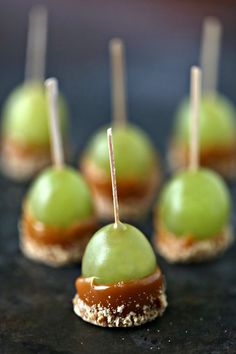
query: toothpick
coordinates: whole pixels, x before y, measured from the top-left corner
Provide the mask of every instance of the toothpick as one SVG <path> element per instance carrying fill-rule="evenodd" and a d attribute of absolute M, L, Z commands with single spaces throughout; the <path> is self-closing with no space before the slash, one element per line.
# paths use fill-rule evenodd
<path fill-rule="evenodd" d="M 215 94 L 217 90 L 218 72 L 219 60 L 221 39 L 222 33 L 222 26 L 220 22 L 217 18 L 211 17 L 207 17 L 204 22 L 203 26 L 202 43 L 200 64 L 202 69 L 203 75 L 203 91 L 211 94 Z"/>
<path fill-rule="evenodd" d="M 200 109 L 201 87 L 201 71 L 199 67 L 193 66 L 191 69 L 191 111 L 190 109 L 191 115 L 191 122 L 190 145 L 190 161 L 189 168 L 192 170 L 197 170 L 199 165 L 199 115 Z"/>
<path fill-rule="evenodd" d="M 45 6 L 41 5 L 37 5 L 32 8 L 29 14 L 29 19 L 27 41 L 26 59 L 25 74 L 25 81 L 42 81 L 43 83 L 45 72 L 46 49 L 47 41 L 47 10 Z"/>
<path fill-rule="evenodd" d="M 62 168 L 64 164 L 64 156 L 61 136 L 59 127 L 58 110 L 58 81 L 54 78 L 50 78 L 45 81 L 48 102 L 49 118 L 50 124 L 51 146 L 52 157 L 54 165 L 59 168 Z"/>
<path fill-rule="evenodd" d="M 114 153 L 112 135 L 112 128 L 108 128 L 107 131 L 108 146 L 109 152 L 110 167 L 111 173 L 112 188 L 113 198 L 113 204 L 114 212 L 115 226 L 116 228 L 120 224 L 119 213 L 119 209 L 117 191 L 116 177 L 115 164 Z"/>
<path fill-rule="evenodd" d="M 110 51 L 111 65 L 112 87 L 112 97 L 113 117 L 113 121 L 115 125 L 124 126 L 127 120 L 126 101 L 125 77 L 125 68 L 124 49 L 124 45 L 122 40 L 118 38 L 115 38 L 110 41 Z"/>

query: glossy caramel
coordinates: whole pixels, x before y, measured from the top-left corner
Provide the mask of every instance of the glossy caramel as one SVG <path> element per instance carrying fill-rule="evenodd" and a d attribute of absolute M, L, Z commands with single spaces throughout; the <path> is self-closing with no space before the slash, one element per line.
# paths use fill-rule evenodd
<path fill-rule="evenodd" d="M 105 308 L 116 310 L 122 306 L 122 317 L 133 311 L 138 314 L 143 313 L 143 309 L 145 306 L 149 306 L 157 308 L 161 307 L 160 296 L 165 287 L 164 278 L 159 268 L 151 275 L 141 279 L 125 282 L 119 282 L 114 284 L 104 285 L 96 285 L 94 278 L 89 278 L 79 277 L 76 281 L 76 289 L 80 299 L 89 306 L 98 305 Z"/>
<path fill-rule="evenodd" d="M 153 173 L 145 178 L 142 179 L 134 178 L 125 179 L 117 178 L 118 197 L 120 201 L 124 201 L 130 199 L 139 198 L 141 199 L 152 193 L 154 188 L 159 184 L 160 178 L 157 173 L 157 168 L 154 163 L 153 168 Z M 89 185 L 94 192 L 109 198 L 112 200 L 112 187 L 110 175 L 107 175 L 87 159 L 83 159 L 81 164 L 81 168 Z"/>
<path fill-rule="evenodd" d="M 14 156 L 16 156 L 20 158 L 26 158 L 32 156 L 30 155 L 35 155 L 39 157 L 50 156 L 50 146 L 48 145 L 44 146 L 40 145 L 26 144 L 24 143 L 10 138 L 4 137 L 2 143 L 2 149 L 6 155 L 10 158 Z"/>
<path fill-rule="evenodd" d="M 56 245 L 58 244 L 63 247 L 70 246 L 75 242 L 84 238 L 86 238 L 90 235 L 92 236 L 97 229 L 97 225 L 96 218 L 94 217 L 75 223 L 67 228 L 62 228 L 46 225 L 41 222 L 36 220 L 30 213 L 26 205 L 23 211 L 23 216 L 21 221 L 21 225 L 24 235 L 26 235 L 32 239 L 40 245 Z"/>
<path fill-rule="evenodd" d="M 214 165 L 219 163 L 219 161 L 224 160 L 225 163 L 233 161 L 236 161 L 236 141 L 234 144 L 222 146 L 217 146 L 205 148 L 200 149 L 200 155 L 199 157 L 200 161 L 201 166 L 212 167 L 214 168 Z M 181 162 L 185 167 L 188 163 L 189 157 L 189 150 L 187 146 L 185 145 L 180 144 L 176 143 L 173 143 L 171 147 L 172 149 L 176 151 L 176 153 L 181 161 Z"/>

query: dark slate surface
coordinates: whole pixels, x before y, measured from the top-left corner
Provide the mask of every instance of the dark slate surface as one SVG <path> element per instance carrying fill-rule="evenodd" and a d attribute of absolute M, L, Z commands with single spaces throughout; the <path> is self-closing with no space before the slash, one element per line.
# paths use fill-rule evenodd
<path fill-rule="evenodd" d="M 220 89 L 236 103 L 236 81 L 234 76 L 236 59 L 236 21 L 236 1 L 223 2 L 217 1 L 180 1 L 128 0 L 56 1 L 47 1 L 50 11 L 50 25 L 47 75 L 57 76 L 68 99 L 71 111 L 72 139 L 74 146 L 72 159 L 74 163 L 90 134 L 100 125 L 109 121 L 110 110 L 109 101 L 109 82 L 107 42 L 113 35 L 123 36 L 127 44 L 128 81 L 130 119 L 143 126 L 150 134 L 163 156 L 167 138 L 176 104 L 188 89 L 188 72 L 190 65 L 198 63 L 198 56 L 201 21 L 205 15 L 214 14 L 221 18 L 225 27 L 225 32 L 220 74 Z M 73 314 L 71 300 L 74 294 L 74 281 L 81 271 L 79 267 L 54 270 L 31 262 L 23 258 L 18 248 L 17 222 L 20 214 L 21 202 L 27 187 L 14 184 L 0 176 L 0 354 L 91 353 L 215 353 L 236 353 L 236 315 L 235 246 L 221 259 L 212 263 L 193 266 L 171 266 L 159 258 L 159 262 L 167 277 L 169 307 L 163 318 L 140 328 L 115 330 L 101 329 L 85 323 Z M 4 101 L 9 91 L 23 79 L 24 48 L 27 10 L 38 1 L 28 0 L 0 0 L 0 105 Z M 138 226 L 148 235 L 152 235 L 152 221 L 151 216 Z M 234 206 L 236 201 L 236 185 L 231 187 Z"/>

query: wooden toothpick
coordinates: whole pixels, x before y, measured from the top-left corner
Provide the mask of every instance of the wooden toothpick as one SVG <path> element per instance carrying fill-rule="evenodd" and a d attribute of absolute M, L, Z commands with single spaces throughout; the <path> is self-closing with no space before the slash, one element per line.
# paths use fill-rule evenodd
<path fill-rule="evenodd" d="M 220 48 L 222 32 L 222 26 L 220 22 L 217 18 L 212 17 L 208 17 L 204 20 L 202 38 L 201 52 L 200 65 L 202 69 L 203 75 L 203 91 L 207 93 L 214 94 L 217 89 L 218 73 L 218 69 L 220 52 Z"/>
<path fill-rule="evenodd" d="M 199 67 L 193 66 L 191 69 L 191 94 L 190 92 L 191 104 L 190 115 L 191 119 L 190 146 L 190 161 L 189 168 L 192 170 L 197 170 L 199 165 L 199 120 L 201 92 L 201 71 Z"/>
<path fill-rule="evenodd" d="M 109 155 L 110 165 L 111 175 L 112 187 L 113 199 L 114 215 L 115 223 L 115 227 L 118 227 L 120 223 L 119 214 L 119 209 L 117 191 L 116 177 L 115 164 L 114 153 L 112 135 L 112 128 L 108 128 L 110 129 L 107 129 L 107 135 L 108 143 Z"/>
<path fill-rule="evenodd" d="M 127 120 L 126 101 L 125 77 L 125 68 L 124 49 L 124 45 L 122 40 L 118 38 L 115 38 L 110 41 L 110 50 L 111 66 L 112 88 L 112 98 L 113 116 L 113 120 L 114 124 L 120 126 L 125 125 Z"/>
<path fill-rule="evenodd" d="M 56 167 L 61 168 L 63 167 L 64 163 L 64 156 L 61 135 L 59 126 L 58 111 L 58 83 L 56 79 L 54 78 L 50 78 L 45 81 L 48 102 L 49 118 L 50 125 L 51 145 L 51 150 L 53 162 Z"/>
<path fill-rule="evenodd" d="M 29 20 L 27 40 L 26 60 L 25 73 L 25 81 L 44 81 L 45 69 L 46 46 L 47 44 L 47 10 L 45 6 L 41 5 L 37 5 L 33 7 L 29 14 Z"/>

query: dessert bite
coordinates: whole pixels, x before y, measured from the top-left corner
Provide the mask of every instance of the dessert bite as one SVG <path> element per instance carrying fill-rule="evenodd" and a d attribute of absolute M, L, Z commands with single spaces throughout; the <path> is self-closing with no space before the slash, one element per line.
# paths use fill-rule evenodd
<path fill-rule="evenodd" d="M 96 325 L 106 327 L 125 327 L 138 326 L 152 320 L 162 315 L 167 305 L 165 291 L 165 281 L 161 271 L 157 264 L 155 255 L 150 244 L 141 231 L 129 224 L 120 223 L 115 172 L 115 167 L 112 140 L 112 131 L 108 128 L 108 139 L 110 158 L 115 223 L 106 226 L 96 232 L 88 244 L 85 251 L 82 261 L 82 274 L 76 281 L 76 294 L 73 300 L 74 312 L 85 321 L 89 322 Z"/>
<path fill-rule="evenodd" d="M 200 120 L 199 133 L 200 149 L 199 153 L 200 165 L 213 169 L 224 177 L 230 179 L 236 177 L 236 111 L 234 105 L 225 97 L 217 92 L 217 81 L 220 41 L 222 31 L 220 22 L 216 19 L 212 18 L 207 18 L 204 23 L 203 37 L 202 44 L 201 66 L 203 70 L 203 96 L 200 106 Z M 189 142 L 190 129 L 189 124 L 190 106 L 190 102 L 189 98 L 185 98 L 177 110 L 174 129 L 169 149 L 168 158 L 170 166 L 172 170 L 183 168 L 188 164 Z"/>
<path fill-rule="evenodd" d="M 62 143 L 58 126 L 57 98 L 58 94 L 57 83 L 56 79 L 48 79 L 46 83 L 49 105 L 50 126 L 52 145 L 52 158 L 54 162 L 53 166 L 46 169 L 38 176 L 32 185 L 23 203 L 23 210 L 20 225 L 20 247 L 25 256 L 29 258 L 55 267 L 79 261 L 81 260 L 86 244 L 96 229 L 97 223 L 91 194 L 87 184 L 77 170 L 65 165 L 64 163 Z"/>
<path fill-rule="evenodd" d="M 116 170 L 117 182 L 119 193 L 119 200 L 121 208 L 121 217 L 126 220 L 145 216 L 151 206 L 156 190 L 160 183 L 161 176 L 158 158 L 154 147 L 145 132 L 139 128 L 127 122 L 127 117 L 125 99 L 124 68 L 124 49 L 123 42 L 119 39 L 113 39 L 110 44 L 111 61 L 112 65 L 113 105 L 113 133 L 114 147 L 116 158 Z M 98 215 L 101 218 L 106 220 L 112 218 L 112 203 L 111 182 L 109 174 L 109 156 L 107 144 L 106 128 L 102 128 L 90 140 L 81 160 L 81 169 L 92 190 Z"/>
<path fill-rule="evenodd" d="M 233 236 L 230 221 L 231 202 L 229 193 L 225 184 L 221 177 L 211 170 L 198 167 L 198 128 L 201 75 L 200 69 L 192 67 L 191 80 L 191 123 L 190 161 L 189 168 L 179 172 L 170 181 L 164 189 L 159 200 L 155 211 L 154 222 L 156 231 L 155 238 L 156 247 L 159 253 L 170 262 L 195 262 L 206 261 L 218 256 L 224 252 L 231 244 L 233 240 Z"/>
<path fill-rule="evenodd" d="M 50 164 L 50 142 L 48 124 L 48 116 L 45 90 L 43 85 L 44 77 L 47 30 L 47 11 L 45 7 L 41 6 L 35 6 L 31 11 L 29 17 L 28 39 L 26 65 L 25 82 L 11 93 L 4 105 L 2 115 L 1 138 L 1 155 L 0 159 L 2 172 L 7 176 L 17 181 L 25 181 L 30 179 L 43 168 Z M 64 99 L 61 95 L 58 101 L 58 108 L 61 132 L 64 140 L 66 139 L 68 111 Z"/>

